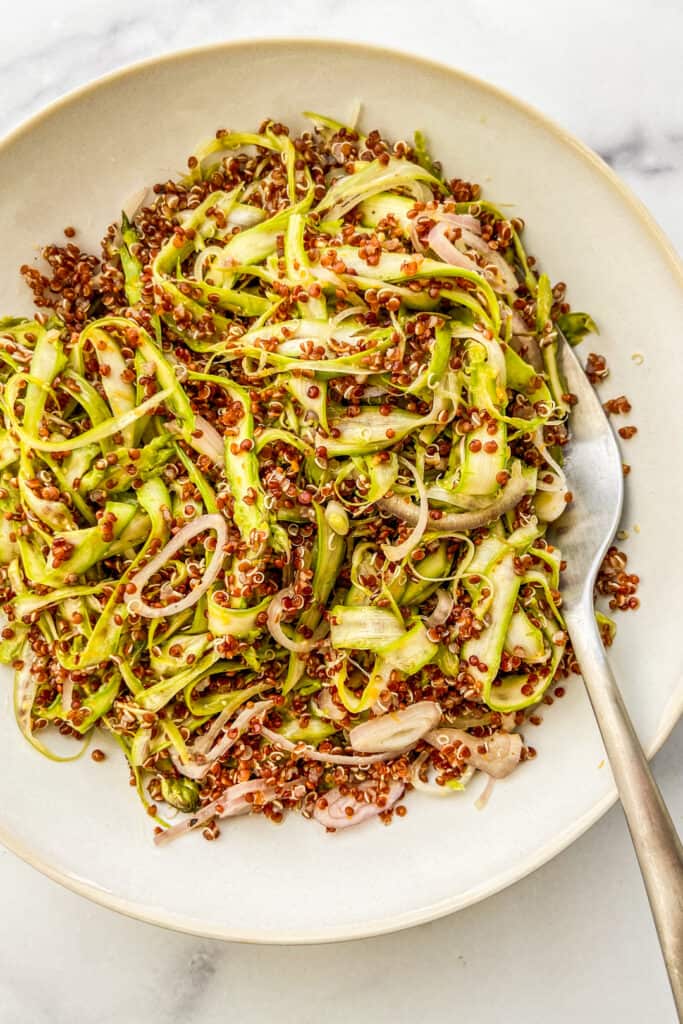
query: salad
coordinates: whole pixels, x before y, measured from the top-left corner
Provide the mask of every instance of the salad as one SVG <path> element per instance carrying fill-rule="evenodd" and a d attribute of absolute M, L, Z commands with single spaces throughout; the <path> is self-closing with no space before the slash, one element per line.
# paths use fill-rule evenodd
<path fill-rule="evenodd" d="M 5 615 L 0 660 L 13 666 L 15 715 L 26 739 L 56 761 L 81 755 L 94 735 L 106 733 L 121 747 L 160 844 L 197 827 L 212 840 L 222 819 L 252 811 L 278 822 L 290 808 L 332 830 L 406 813 L 402 798 L 412 788 L 456 799 L 477 773 L 501 779 L 534 754 L 518 730 L 547 691 L 574 667 L 558 594 L 563 557 L 545 533 L 571 500 L 561 463 L 572 403 L 557 366 L 558 331 L 574 342 L 594 327 L 588 315 L 569 311 L 563 283 L 553 287 L 522 245 L 523 223 L 481 198 L 478 186 L 444 176 L 417 132 L 413 145 L 362 132 L 313 114 L 312 128 L 294 139 L 284 125 L 266 121 L 256 133 L 221 131 L 189 159 L 185 177 L 162 183 L 106 233 L 101 261 L 70 243 L 45 249 L 52 276 L 23 267 L 41 310 L 33 319 L 0 320 L 1 437 L 0 442 L 0 580 Z"/>

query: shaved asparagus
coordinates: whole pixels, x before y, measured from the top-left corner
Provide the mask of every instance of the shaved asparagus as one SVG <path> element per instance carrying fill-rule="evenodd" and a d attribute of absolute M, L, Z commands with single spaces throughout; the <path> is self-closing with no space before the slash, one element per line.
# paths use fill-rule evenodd
<path fill-rule="evenodd" d="M 163 843 L 200 827 L 208 840 L 218 835 L 218 822 L 251 811 L 277 820 L 294 807 L 330 830 L 395 813 L 409 779 L 422 791 L 458 792 L 478 769 L 501 778 L 525 758 L 509 715 L 531 708 L 571 664 L 558 593 L 563 556 L 546 539 L 547 524 L 560 517 L 569 497 L 561 461 L 571 404 L 556 361 L 558 330 L 575 342 L 595 326 L 586 314 L 570 312 L 563 292 L 525 256 L 519 220 L 510 221 L 469 183 L 447 177 L 418 131 L 413 146 L 312 114 L 313 131 L 292 139 L 286 126 L 267 121 L 256 131 L 219 131 L 190 157 L 184 179 L 159 184 L 105 237 L 101 262 L 70 245 L 46 250 L 54 278 L 23 268 L 45 315 L 0 320 L 0 580 L 6 617 L 0 657 L 15 668 L 15 711 L 20 730 L 34 747 L 57 760 L 49 738 L 109 734 L 126 753 L 133 781 Z M 185 816 L 169 828 L 163 804 Z"/>

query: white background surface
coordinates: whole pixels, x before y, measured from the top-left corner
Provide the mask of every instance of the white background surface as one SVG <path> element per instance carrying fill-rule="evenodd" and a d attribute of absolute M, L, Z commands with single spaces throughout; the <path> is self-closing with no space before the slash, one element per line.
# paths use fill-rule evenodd
<path fill-rule="evenodd" d="M 571 1021 L 670 1024 L 675 1018 L 645 898 L 620 811 L 616 809 L 571 848 L 528 879 L 483 903 L 439 922 L 393 936 L 319 948 L 257 948 L 193 939 L 129 921 L 89 904 L 39 876 L 7 853 L 0 852 L 0 1024 L 148 1024 L 282 1021 L 395 1022 L 465 1018 L 469 1024 L 563 1024 Z M 508 88 L 552 116 L 603 154 L 648 205 L 679 249 L 683 250 L 683 120 L 680 103 L 683 9 L 679 3 L 650 2 L 647 14 L 637 0 L 580 0 L 563 6 L 525 0 L 461 0 L 428 4 L 347 0 L 287 3 L 172 0 L 110 3 L 36 0 L 23 6 L 0 0 L 4 44 L 0 58 L 0 133 L 7 130 L 60 94 L 113 68 L 147 56 L 205 42 L 261 35 L 320 35 L 382 43 L 454 64 Z M 683 750 L 683 726 L 679 726 L 655 762 L 656 773 L 679 827 L 683 821 L 683 792 L 679 781 Z M 172 117 L 173 97 L 159 117 Z M 399 92 L 410 83 L 387 83 Z"/>

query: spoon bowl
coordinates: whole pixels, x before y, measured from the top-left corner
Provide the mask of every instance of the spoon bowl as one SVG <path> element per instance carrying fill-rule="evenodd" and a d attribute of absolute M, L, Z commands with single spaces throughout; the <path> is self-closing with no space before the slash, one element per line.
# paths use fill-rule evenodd
<path fill-rule="evenodd" d="M 565 468 L 572 491 L 573 500 L 551 533 L 568 564 L 562 579 L 563 607 L 571 608 L 583 599 L 591 599 L 597 573 L 619 525 L 623 509 L 624 493 L 622 458 L 615 435 L 598 396 L 570 345 L 562 338 L 558 354 L 567 389 L 579 399 L 571 415 L 571 443 L 567 449 Z"/>

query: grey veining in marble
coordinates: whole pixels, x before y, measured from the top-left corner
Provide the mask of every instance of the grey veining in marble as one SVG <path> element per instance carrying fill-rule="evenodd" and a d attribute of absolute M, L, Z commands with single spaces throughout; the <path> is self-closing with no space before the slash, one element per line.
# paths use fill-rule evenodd
<path fill-rule="evenodd" d="M 610 147 L 599 152 L 602 157 L 619 174 L 630 173 L 647 177 L 674 174 L 683 161 L 683 136 L 673 133 L 662 133 L 658 143 L 654 143 L 641 128 L 636 128 L 633 132 Z"/>
<path fill-rule="evenodd" d="M 466 1018 L 469 1024 L 618 1021 L 622 1024 L 674 1024 L 673 1009 L 637 869 L 619 809 L 615 809 L 569 850 L 516 886 L 453 917 L 405 933 L 343 945 L 296 949 L 258 948 L 205 941 L 156 929 L 116 916 L 57 887 L 0 849 L 0 1024 L 217 1024 L 221 1022 L 357 1022 L 361 1024 Z M 172 50 L 232 38 L 297 35 L 340 37 L 393 46 L 462 67 L 512 91 L 559 121 L 599 152 L 647 204 L 679 250 L 683 250 L 683 76 L 679 52 L 683 29 L 681 2 L 622 0 L 576 0 L 571 4 L 544 4 L 536 0 L 454 0 L 427 5 L 403 0 L 292 0 L 286 3 L 261 0 L 116 0 L 37 0 L 21 5 L 0 0 L 4 44 L 0 53 L 0 134 L 60 95 L 119 66 Z M 680 784 L 683 729 L 680 725 L 656 761 L 656 772 L 677 821 L 683 820 L 683 794 Z"/>

